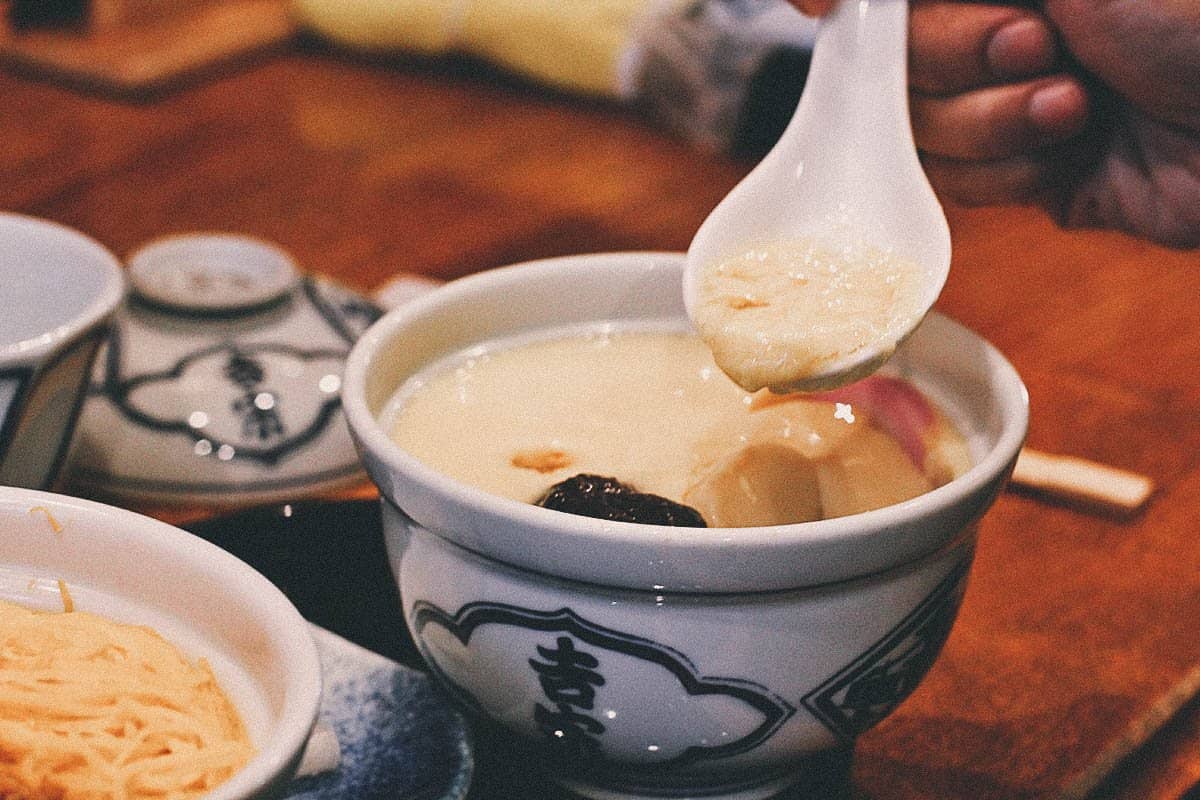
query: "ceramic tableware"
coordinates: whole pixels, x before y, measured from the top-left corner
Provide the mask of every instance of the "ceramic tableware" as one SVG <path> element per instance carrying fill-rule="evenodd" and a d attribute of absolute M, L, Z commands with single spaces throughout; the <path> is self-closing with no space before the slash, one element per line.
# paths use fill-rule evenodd
<path fill-rule="evenodd" d="M 378 503 L 365 500 L 321 500 L 260 506 L 189 523 L 186 529 L 244 559 L 282 589 L 310 623 L 322 663 L 323 691 L 318 725 L 333 735 L 332 746 L 306 756 L 303 773 L 289 786 L 287 800 L 463 800 L 475 772 L 475 745 L 470 727 L 427 673 L 413 668 L 418 658 L 401 624 L 396 589 L 386 562 Z M 309 757 L 324 752 L 324 760 Z"/>
<path fill-rule="evenodd" d="M 108 330 L 108 324 L 123 295 L 124 281 L 118 260 L 99 243 L 77 231 L 52 222 L 11 213 L 0 213 L 0 484 L 45 489 L 53 482 L 64 460 L 80 408 L 95 353 Z"/>
<path fill-rule="evenodd" d="M 318 719 L 336 738 L 339 753 L 333 769 L 295 779 L 287 791 L 287 800 L 464 800 L 474 771 L 473 751 L 466 722 L 439 691 L 428 674 L 394 662 L 315 625 L 312 630 L 321 657 L 324 691 Z"/>
<path fill-rule="evenodd" d="M 282 796 L 300 760 L 321 700 L 321 667 L 308 624 L 278 589 L 248 565 L 212 544 L 159 521 L 107 505 L 51 493 L 3 487 L 0 496 L 0 598 L 53 612 L 63 608 L 59 582 L 66 584 L 75 607 L 127 623 L 150 625 L 192 658 L 204 658 L 238 709 L 258 752 L 245 767 L 207 796 L 208 800 L 263 800 Z"/>
<path fill-rule="evenodd" d="M 303 274 L 289 254 L 271 243 L 233 234 L 188 234 L 158 239 L 136 250 L 127 260 L 132 294 L 117 316 L 112 337 L 98 357 L 67 473 L 72 488 L 124 501 L 166 505 L 234 506 L 311 495 L 362 481 L 363 475 L 341 411 L 339 395 L 344 360 L 357 335 L 381 313 L 372 302 L 327 280 Z"/>
<path fill-rule="evenodd" d="M 382 494 L 385 537 L 407 624 L 432 670 L 467 707 L 512 731 L 527 747 L 530 767 L 549 771 L 572 790 L 589 797 L 766 797 L 809 779 L 899 704 L 920 683 L 949 633 L 965 590 L 980 518 L 996 498 L 1016 459 L 1027 425 L 1027 395 L 1013 367 L 985 341 L 947 318 L 932 314 L 897 354 L 892 367 L 944 407 L 970 444 L 975 465 L 958 479 L 904 503 L 857 515 L 794 525 L 733 529 L 671 528 L 577 517 L 493 496 L 446 478 L 391 442 L 377 418 L 403 380 L 437 359 L 495 339 L 595 322 L 687 325 L 680 289 L 682 255 L 633 253 L 569 257 L 505 268 L 455 281 L 385 316 L 364 334 L 349 357 L 342 398 L 368 471 Z"/>
<path fill-rule="evenodd" d="M 950 234 L 946 218 L 918 160 L 909 119 L 907 85 L 907 0 L 841 0 L 819 26 L 803 93 L 793 117 L 775 146 L 711 213 L 698 230 L 688 251 L 683 290 L 690 309 L 694 308 L 703 269 L 752 248 L 803 239 L 827 242 L 832 247 L 869 245 L 914 262 L 921 267 L 920 306 L 924 312 L 932 306 L 947 279 L 951 254 Z M 892 353 L 896 343 L 922 320 L 918 313 L 898 338 L 884 338 L 825 362 L 803 381 L 804 390 L 845 383 L 876 370 Z"/>

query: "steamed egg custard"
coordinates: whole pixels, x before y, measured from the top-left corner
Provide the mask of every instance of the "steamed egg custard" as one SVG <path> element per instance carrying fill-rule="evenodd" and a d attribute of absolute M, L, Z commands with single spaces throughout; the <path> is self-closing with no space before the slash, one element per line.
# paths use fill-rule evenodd
<path fill-rule="evenodd" d="M 944 415 L 908 381 L 880 374 L 830 393 L 777 395 L 743 390 L 719 369 L 704 342 L 687 332 L 604 327 L 498 342 L 444 359 L 404 382 L 383 412 L 380 421 L 398 445 L 438 472 L 488 492 L 523 502 L 537 502 L 554 486 L 576 475 L 611 476 L 637 490 L 692 507 L 709 526 L 734 527 L 781 524 L 848 515 L 904 501 L 951 480 L 971 465 L 967 444 Z"/>
<path fill-rule="evenodd" d="M 800 239 L 751 248 L 711 265 L 701 273 L 692 315 L 701 337 L 712 350 L 717 364 L 739 385 L 751 391 L 766 387 L 779 393 L 804 388 L 806 379 L 863 350 L 890 352 L 922 313 L 922 290 L 927 275 L 920 265 L 884 250 L 860 243 L 832 246 L 813 240 Z"/>

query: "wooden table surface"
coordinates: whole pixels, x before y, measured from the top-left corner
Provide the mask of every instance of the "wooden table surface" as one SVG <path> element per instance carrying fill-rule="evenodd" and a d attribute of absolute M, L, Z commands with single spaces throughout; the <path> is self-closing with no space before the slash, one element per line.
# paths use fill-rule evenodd
<path fill-rule="evenodd" d="M 1005 494 L 983 523 L 980 549 L 961 616 L 939 661 L 916 693 L 858 744 L 846 796 L 870 798 L 1027 798 L 1083 796 L 1177 798 L 1200 774 L 1200 704 L 1189 701 L 1200 663 L 1200 328 L 1200 252 L 1173 252 L 1109 232 L 1061 232 L 1038 210 L 950 210 L 956 256 L 939 308 L 994 342 L 1015 363 L 1032 393 L 1031 445 L 1147 473 L 1161 486 L 1147 511 L 1129 520 L 1107 517 L 1013 492 Z M 646 124 L 632 111 L 601 102 L 553 95 L 463 63 L 365 62 L 299 49 L 279 53 L 146 104 L 134 105 L 84 96 L 10 74 L 0 74 L 0 208 L 51 218 L 84 230 L 122 255 L 152 236 L 199 229 L 240 231 L 274 240 L 293 252 L 305 266 L 367 292 L 402 270 L 449 278 L 524 259 L 592 251 L 683 249 L 707 212 L 752 164 L 698 151 Z M 1141 747 L 1131 748 L 1168 716 L 1166 724 Z"/>

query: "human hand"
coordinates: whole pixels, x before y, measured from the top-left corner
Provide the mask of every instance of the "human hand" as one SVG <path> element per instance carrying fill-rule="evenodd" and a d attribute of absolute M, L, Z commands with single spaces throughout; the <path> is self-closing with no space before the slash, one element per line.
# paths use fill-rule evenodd
<path fill-rule="evenodd" d="M 1064 225 L 1114 228 L 1176 247 L 1200 246 L 1200 91 L 1200 5 L 1192 0 L 1045 0 L 1040 12 L 1030 8 L 948 0 L 914 0 L 910 24 L 910 77 L 913 130 L 932 183 L 943 197 L 967 205 L 1035 201 L 1049 208 Z M 801 10 L 816 13 L 833 6 L 831 0 L 791 0 Z"/>

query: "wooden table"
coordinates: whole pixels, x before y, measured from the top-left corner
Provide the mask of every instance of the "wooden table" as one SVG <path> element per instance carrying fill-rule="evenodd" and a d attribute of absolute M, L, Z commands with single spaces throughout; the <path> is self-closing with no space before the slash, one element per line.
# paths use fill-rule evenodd
<path fill-rule="evenodd" d="M 1005 494 L 987 518 L 964 609 L 940 660 L 915 694 L 858 744 L 844 796 L 871 798 L 1017 798 L 1081 796 L 1096 783 L 1097 797 L 1175 798 L 1200 775 L 1200 704 L 1189 701 L 1200 664 L 1200 337 L 1200 254 L 1168 251 L 1117 234 L 1060 231 L 1038 211 L 1024 209 L 950 210 L 956 259 L 939 307 L 1001 347 L 1025 378 L 1032 397 L 1031 445 L 1148 473 L 1162 487 L 1147 511 L 1132 519 L 1112 519 L 1016 493 Z M 514 261 L 588 251 L 685 248 L 700 220 L 751 164 L 698 151 L 646 125 L 628 109 L 545 93 L 466 63 L 362 62 L 296 49 L 144 105 L 114 103 L 0 73 L 0 208 L 43 216 L 80 228 L 122 254 L 150 237 L 197 228 L 240 231 L 275 240 L 296 254 L 304 266 L 367 292 L 400 270 L 449 278 Z M 1168 716 L 1171 720 L 1141 748 L 1130 748 Z"/>

